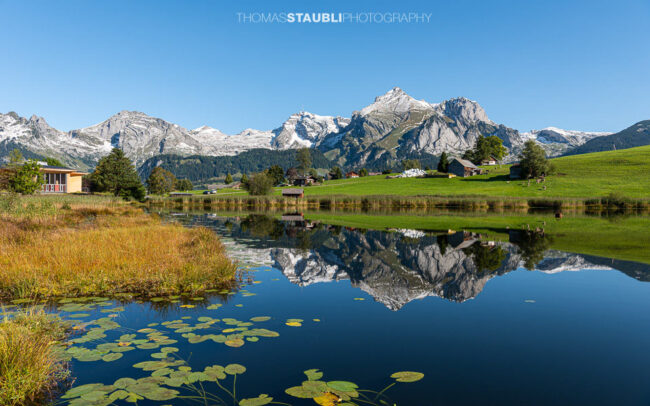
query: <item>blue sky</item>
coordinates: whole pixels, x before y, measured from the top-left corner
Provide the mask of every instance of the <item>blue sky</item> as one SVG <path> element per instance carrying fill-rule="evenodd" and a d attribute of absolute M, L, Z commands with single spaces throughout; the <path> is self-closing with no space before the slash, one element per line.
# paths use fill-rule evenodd
<path fill-rule="evenodd" d="M 0 112 L 15 111 L 23 116 L 42 115 L 56 128 L 67 130 L 98 123 L 120 110 L 139 110 L 191 128 L 206 124 L 232 134 L 245 128 L 272 129 L 301 108 L 318 114 L 347 116 L 397 85 L 414 97 L 434 102 L 461 95 L 480 102 L 492 120 L 522 130 L 549 126 L 594 131 L 617 131 L 650 116 L 650 1 L 426 1 L 311 2 L 127 1 L 17 1 L 0 0 L 0 36 L 3 40 L 0 62 Z M 242 24 L 237 21 L 237 12 L 415 12 L 432 14 L 430 24 Z"/>

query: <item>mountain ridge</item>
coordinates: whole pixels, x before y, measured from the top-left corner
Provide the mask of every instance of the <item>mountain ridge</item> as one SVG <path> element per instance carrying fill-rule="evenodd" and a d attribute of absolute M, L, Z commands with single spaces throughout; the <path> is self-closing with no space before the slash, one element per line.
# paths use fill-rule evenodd
<path fill-rule="evenodd" d="M 457 156 L 472 147 L 479 136 L 497 135 L 511 152 L 505 162 L 514 161 L 525 141 L 532 139 L 541 144 L 549 156 L 563 155 L 590 141 L 612 135 L 609 133 L 570 131 L 551 127 L 521 133 L 517 130 L 492 121 L 479 103 L 462 96 L 435 103 L 415 99 L 397 86 L 382 95 L 377 96 L 371 104 L 353 112 L 350 118 L 335 116 L 323 116 L 303 111 L 291 115 L 279 126 L 272 130 L 246 129 L 237 134 L 229 135 L 213 127 L 203 126 L 190 130 L 160 118 L 150 116 L 142 112 L 123 110 L 96 124 L 75 130 L 64 132 L 50 126 L 44 118 L 34 115 L 27 119 L 13 112 L 0 115 L 0 154 L 7 154 L 10 149 L 17 147 L 31 156 L 50 156 L 58 158 L 68 165 L 89 169 L 114 147 L 121 148 L 137 166 L 158 155 L 177 155 L 234 156 L 253 149 L 283 150 L 304 147 L 319 149 L 329 159 L 341 166 L 355 168 L 365 166 L 378 169 L 389 166 L 397 166 L 403 158 L 419 158 L 432 163 L 442 152 Z"/>

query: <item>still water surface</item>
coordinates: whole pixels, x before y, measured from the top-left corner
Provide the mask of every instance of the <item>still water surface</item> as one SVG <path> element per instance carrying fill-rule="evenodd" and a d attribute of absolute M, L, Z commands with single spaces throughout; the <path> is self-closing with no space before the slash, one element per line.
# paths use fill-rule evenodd
<path fill-rule="evenodd" d="M 318 369 L 324 373 L 323 381 L 350 381 L 362 388 L 378 391 L 395 381 L 389 376 L 396 371 L 418 371 L 425 377 L 414 383 L 399 383 L 388 389 L 386 401 L 402 405 L 612 405 L 649 405 L 650 397 L 650 265 L 550 250 L 541 232 L 511 231 L 507 242 L 492 241 L 477 233 L 449 231 L 445 233 L 402 229 L 386 231 L 362 230 L 312 222 L 298 215 L 271 217 L 259 214 L 228 217 L 211 214 L 178 214 L 169 216 L 187 225 L 211 227 L 221 236 L 230 253 L 247 271 L 244 286 L 234 294 L 215 294 L 203 301 L 184 300 L 179 303 L 126 303 L 113 319 L 121 327 L 105 332 L 106 338 L 79 344 L 93 349 L 100 343 L 118 341 L 150 324 L 175 342 L 175 358 L 184 359 L 195 372 L 211 365 L 243 364 L 247 369 L 236 381 L 236 397 L 241 399 L 267 394 L 277 401 L 297 405 L 317 404 L 313 400 L 290 397 L 284 391 L 306 380 L 303 370 Z M 211 340 L 191 344 L 183 327 L 167 330 L 160 323 L 174 320 L 194 327 L 202 316 L 222 320 L 191 334 L 221 333 L 224 319 L 233 318 L 240 322 L 263 315 L 271 319 L 247 328 L 262 328 L 279 333 L 279 337 L 263 337 L 236 348 Z M 119 377 L 142 378 L 152 373 L 131 366 L 151 358 L 159 349 L 127 351 L 117 361 L 71 361 L 76 386 L 91 383 L 111 384 Z M 91 306 L 80 321 L 106 317 L 110 306 Z M 141 400 L 137 404 L 205 404 L 179 397 L 161 402 Z M 205 391 L 223 394 L 214 383 L 204 382 Z M 289 319 L 302 319 L 299 328 L 285 324 Z M 187 396 L 188 390 L 175 388 Z"/>

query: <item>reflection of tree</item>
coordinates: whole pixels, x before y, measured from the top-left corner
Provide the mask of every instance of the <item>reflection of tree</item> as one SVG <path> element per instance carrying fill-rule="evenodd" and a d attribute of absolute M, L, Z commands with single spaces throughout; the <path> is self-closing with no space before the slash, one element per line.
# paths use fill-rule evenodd
<path fill-rule="evenodd" d="M 449 244 L 448 237 L 447 235 L 438 235 L 440 236 L 436 236 L 436 241 L 440 251 L 441 255 L 445 255 L 447 248 Z"/>
<path fill-rule="evenodd" d="M 284 224 L 280 221 L 272 217 L 261 214 L 252 214 L 242 220 L 240 226 L 243 232 L 247 232 L 256 237 L 268 237 L 274 240 L 280 239 L 284 234 Z"/>
<path fill-rule="evenodd" d="M 463 252 L 468 256 L 472 258 L 477 269 L 480 272 L 488 271 L 493 272 L 499 269 L 506 257 L 506 252 L 499 246 L 493 246 L 483 245 L 479 243 L 475 243 L 468 248 L 463 249 Z"/>
<path fill-rule="evenodd" d="M 510 242 L 511 242 L 518 246 L 521 253 L 525 268 L 529 270 L 534 270 L 537 264 L 543 260 L 545 251 L 549 249 L 552 239 L 548 236 L 541 232 L 530 230 L 514 230 L 510 232 Z"/>

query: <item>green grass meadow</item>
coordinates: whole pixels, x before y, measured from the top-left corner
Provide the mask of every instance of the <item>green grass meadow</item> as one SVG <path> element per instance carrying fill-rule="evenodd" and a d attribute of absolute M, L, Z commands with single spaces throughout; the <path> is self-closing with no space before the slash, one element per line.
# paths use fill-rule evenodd
<path fill-rule="evenodd" d="M 632 198 L 650 198 L 650 145 L 631 149 L 595 153 L 557 158 L 552 160 L 556 168 L 555 174 L 548 177 L 544 183 L 529 182 L 509 179 L 509 165 L 486 167 L 490 174 L 464 178 L 410 178 L 388 179 L 383 175 L 327 181 L 324 185 L 305 187 L 305 196 L 372 196 L 385 195 L 408 196 L 475 196 L 498 197 L 581 198 L 603 197 L 612 194 Z"/>

